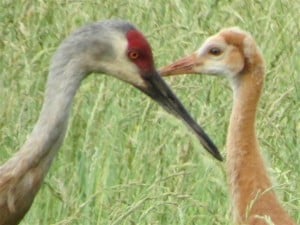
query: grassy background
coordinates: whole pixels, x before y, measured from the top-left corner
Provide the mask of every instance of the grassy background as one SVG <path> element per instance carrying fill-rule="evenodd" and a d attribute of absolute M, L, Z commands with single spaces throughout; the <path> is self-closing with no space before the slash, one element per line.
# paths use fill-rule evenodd
<path fill-rule="evenodd" d="M 267 62 L 268 73 L 263 97 L 261 101 L 258 118 L 258 133 L 278 194 L 291 215 L 300 223 L 300 142 L 300 103 L 300 63 L 299 58 L 300 48 L 299 1 L 277 0 L 259 0 L 251 1 L 231 0 L 167 1 L 133 0 L 125 2 L 120 0 L 85 1 L 1 0 L 0 5 L 0 138 L 0 163 L 5 162 L 22 145 L 37 119 L 41 107 L 50 58 L 58 45 L 71 31 L 89 22 L 110 18 L 122 18 L 133 22 L 146 34 L 153 48 L 157 67 L 162 66 L 197 49 L 206 37 L 227 26 L 238 26 L 252 33 L 261 47 Z M 83 84 L 75 99 L 66 139 L 30 211 L 22 223 L 23 225 L 42 224 L 111 224 L 138 225 L 173 224 L 232 224 L 224 164 L 215 161 L 205 152 L 196 139 L 181 122 L 170 116 L 140 92 L 117 80 L 107 76 L 91 75 Z M 231 93 L 226 80 L 197 76 L 181 76 L 167 80 L 189 110 L 205 128 L 225 155 L 224 147 L 231 104 Z"/>

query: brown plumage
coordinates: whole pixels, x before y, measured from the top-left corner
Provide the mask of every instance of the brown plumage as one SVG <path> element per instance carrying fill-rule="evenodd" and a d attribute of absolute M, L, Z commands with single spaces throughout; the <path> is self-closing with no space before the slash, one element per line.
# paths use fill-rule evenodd
<path fill-rule="evenodd" d="M 237 224 L 260 225 L 274 224 L 277 225 L 294 225 L 296 224 L 279 202 L 274 191 L 261 154 L 255 129 L 255 124 L 257 107 L 263 87 L 265 72 L 265 65 L 263 57 L 255 41 L 250 34 L 237 28 L 230 28 L 222 30 L 217 34 L 207 39 L 200 49 L 191 55 L 177 61 L 161 70 L 161 74 L 165 76 L 187 73 L 201 73 L 215 75 L 224 75 L 228 77 L 231 83 L 234 95 L 233 102 L 233 106 L 228 130 L 227 143 L 227 168 L 234 211 L 234 217 Z"/>

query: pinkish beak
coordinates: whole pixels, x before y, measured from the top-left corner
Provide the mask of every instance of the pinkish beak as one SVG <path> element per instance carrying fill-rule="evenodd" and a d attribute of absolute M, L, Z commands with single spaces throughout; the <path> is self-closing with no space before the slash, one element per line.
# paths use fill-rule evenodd
<path fill-rule="evenodd" d="M 162 68 L 161 68 L 159 72 L 161 76 L 170 76 L 174 75 L 187 74 L 196 73 L 195 69 L 193 68 L 199 64 L 197 61 L 197 57 L 195 53 L 194 53 L 190 55 L 180 59 L 169 65 Z"/>

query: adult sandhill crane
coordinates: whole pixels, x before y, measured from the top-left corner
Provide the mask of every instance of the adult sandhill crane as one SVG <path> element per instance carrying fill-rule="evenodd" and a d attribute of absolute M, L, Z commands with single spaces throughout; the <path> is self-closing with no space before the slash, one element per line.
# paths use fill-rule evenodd
<path fill-rule="evenodd" d="M 177 61 L 161 70 L 161 74 L 165 76 L 179 74 L 200 73 L 214 75 L 225 75 L 230 79 L 233 92 L 233 105 L 228 132 L 227 141 L 227 167 L 233 205 L 234 217 L 237 224 L 260 225 L 272 224 L 279 225 L 295 225 L 295 223 L 283 208 L 277 199 L 261 155 L 255 130 L 255 122 L 257 107 L 263 86 L 265 71 L 265 65 L 264 60 L 259 48 L 250 34 L 237 28 L 230 28 L 222 30 L 217 34 L 207 39 L 200 49 L 194 53 Z"/>
<path fill-rule="evenodd" d="M 136 87 L 156 101 L 168 111 L 183 120 L 194 131 L 205 148 L 215 157 L 221 161 L 222 158 L 214 144 L 188 113 L 178 99 L 169 88 L 156 71 L 150 46 L 144 37 L 132 24 L 122 21 L 109 20 L 85 26 L 75 32 L 61 44 L 53 58 L 48 78 L 44 102 L 39 118 L 31 134 L 19 151 L 0 168 L 0 225 L 17 225 L 29 209 L 56 154 L 64 138 L 71 105 L 73 98 L 83 79 L 93 72 L 110 74 Z"/>

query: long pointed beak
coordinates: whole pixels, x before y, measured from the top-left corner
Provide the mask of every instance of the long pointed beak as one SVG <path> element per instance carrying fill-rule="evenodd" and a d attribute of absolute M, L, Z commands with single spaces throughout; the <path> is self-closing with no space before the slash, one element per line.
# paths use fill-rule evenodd
<path fill-rule="evenodd" d="M 217 147 L 201 127 L 195 121 L 189 114 L 188 112 L 180 101 L 165 82 L 157 72 L 153 71 L 144 78 L 147 85 L 146 87 L 136 87 L 138 88 L 149 96 L 154 100 L 159 103 L 162 107 L 170 113 L 183 120 L 189 128 L 191 128 L 194 132 L 205 149 L 217 159 L 222 161 L 223 159 Z"/>
<path fill-rule="evenodd" d="M 200 64 L 201 63 L 197 61 L 197 57 L 195 53 L 178 60 L 171 64 L 162 68 L 161 68 L 159 72 L 161 76 L 169 76 L 174 75 L 187 74 L 196 73 L 195 69 L 194 71 L 195 66 L 199 66 Z"/>

